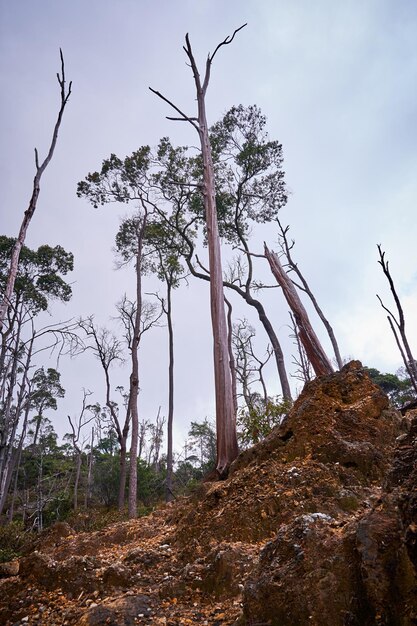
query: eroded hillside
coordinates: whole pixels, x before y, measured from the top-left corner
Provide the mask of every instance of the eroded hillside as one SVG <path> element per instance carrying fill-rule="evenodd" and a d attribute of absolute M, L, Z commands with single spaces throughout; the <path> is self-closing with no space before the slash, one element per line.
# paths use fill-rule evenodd
<path fill-rule="evenodd" d="M 370 380 L 356 361 L 337 373 L 308 384 L 283 424 L 262 443 L 239 455 L 227 481 L 203 484 L 194 496 L 182 499 L 138 520 L 113 525 L 100 532 L 75 534 L 66 524 L 57 524 L 40 541 L 34 550 L 4 570 L 0 590 L 0 622 L 7 624 L 129 625 L 138 624 L 204 624 L 354 626 L 380 624 L 410 626 L 417 623 L 416 571 L 417 563 L 417 422 L 402 417 L 389 407 L 387 397 Z"/>

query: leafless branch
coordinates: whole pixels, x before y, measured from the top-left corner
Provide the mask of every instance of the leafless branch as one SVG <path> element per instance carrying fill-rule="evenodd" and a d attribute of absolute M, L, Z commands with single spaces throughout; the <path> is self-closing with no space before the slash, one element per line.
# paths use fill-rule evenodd
<path fill-rule="evenodd" d="M 223 45 L 226 45 L 231 44 L 236 34 L 241 30 L 248 24 L 246 23 L 245 23 L 234 31 L 232 35 L 227 36 L 222 42 L 218 44 L 215 50 L 211 56 L 209 54 L 209 59 L 211 64 L 217 52 Z"/>
<path fill-rule="evenodd" d="M 181 120 L 188 121 L 199 133 L 199 129 L 197 124 L 192 120 L 196 119 L 188 116 L 171 101 L 158 91 L 150 87 L 149 86 L 149 90 L 163 100 L 168 104 L 181 115 Z"/>

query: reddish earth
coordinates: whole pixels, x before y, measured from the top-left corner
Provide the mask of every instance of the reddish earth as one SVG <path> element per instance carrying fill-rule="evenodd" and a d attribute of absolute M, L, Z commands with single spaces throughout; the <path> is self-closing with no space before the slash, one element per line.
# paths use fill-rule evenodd
<path fill-rule="evenodd" d="M 284 423 L 262 443 L 242 453 L 232 467 L 227 481 L 203 484 L 192 497 L 183 498 L 138 520 L 115 524 L 95 533 L 75 533 L 65 524 L 57 524 L 41 538 L 35 550 L 0 571 L 0 624 L 22 624 L 91 625 L 178 624 L 262 626 L 370 626 L 374 625 L 411 626 L 417 623 L 417 419 L 403 418 L 390 407 L 384 393 L 370 381 L 358 362 L 352 362 L 340 372 L 308 383 Z"/>

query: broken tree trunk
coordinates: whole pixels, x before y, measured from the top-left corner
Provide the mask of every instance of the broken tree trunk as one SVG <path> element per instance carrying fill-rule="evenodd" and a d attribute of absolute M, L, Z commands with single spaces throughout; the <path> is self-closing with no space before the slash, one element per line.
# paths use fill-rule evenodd
<path fill-rule="evenodd" d="M 265 254 L 270 266 L 272 272 L 282 290 L 296 322 L 300 338 L 314 371 L 317 376 L 330 374 L 334 371 L 330 362 L 321 345 L 319 340 L 312 327 L 305 309 L 290 278 L 288 276 L 282 266 L 278 256 L 275 252 L 269 250 L 264 243 Z"/>

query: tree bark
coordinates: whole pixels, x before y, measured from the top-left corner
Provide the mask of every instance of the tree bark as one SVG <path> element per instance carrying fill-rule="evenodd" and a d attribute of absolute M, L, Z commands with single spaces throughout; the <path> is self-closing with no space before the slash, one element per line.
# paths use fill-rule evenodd
<path fill-rule="evenodd" d="M 216 463 L 216 469 L 220 477 L 226 475 L 231 462 L 235 459 L 238 453 L 238 449 L 235 426 L 236 418 L 234 411 L 232 384 L 232 378 L 230 369 L 226 318 L 224 304 L 223 281 L 215 196 L 215 187 L 212 161 L 205 110 L 204 96 L 200 89 L 198 93 L 200 137 L 204 168 L 204 199 L 206 218 L 210 274 L 211 278 L 210 283 L 211 316 L 212 320 L 216 407 L 217 456 Z"/>
<path fill-rule="evenodd" d="M 172 303 L 171 299 L 172 293 L 172 287 L 169 281 L 167 281 L 167 305 L 166 310 L 168 329 L 169 355 L 168 382 L 168 411 L 167 434 L 167 467 L 166 490 L 166 502 L 172 501 L 174 497 L 172 487 L 173 465 L 173 425 L 174 403 L 174 342 L 172 318 Z"/>
<path fill-rule="evenodd" d="M 294 316 L 299 331 L 299 335 L 311 364 L 317 376 L 327 375 L 333 372 L 333 369 L 328 358 L 323 349 L 311 325 L 306 311 L 300 299 L 292 282 L 281 265 L 278 255 L 268 249 L 265 243 L 265 255 L 269 263 L 272 272 L 278 283 L 281 287 L 288 304 Z"/>
<path fill-rule="evenodd" d="M 87 509 L 90 503 L 93 480 L 93 473 L 94 451 L 94 426 L 91 432 L 90 449 L 90 453 L 88 459 L 87 486 L 86 487 L 84 506 Z"/>
<path fill-rule="evenodd" d="M 142 307 L 142 278 L 141 274 L 142 264 L 142 253 L 143 239 L 146 226 L 146 213 L 138 226 L 138 243 L 136 261 L 136 311 L 131 350 L 132 364 L 132 371 L 130 381 L 130 388 L 129 405 L 132 425 L 131 432 L 130 462 L 129 475 L 129 483 L 128 512 L 129 518 L 137 518 L 137 472 L 139 419 L 138 412 L 139 372 L 138 350 L 139 346 L 141 329 L 140 327 Z"/>
<path fill-rule="evenodd" d="M 125 497 L 127 477 L 127 463 L 126 459 L 127 451 L 126 440 L 122 438 L 121 442 L 119 439 L 120 451 L 120 458 L 119 462 L 120 472 L 119 480 L 118 501 L 118 507 L 119 511 L 123 511 L 125 504 Z"/>
<path fill-rule="evenodd" d="M 76 469 L 74 487 L 73 504 L 73 508 L 76 512 L 78 508 L 78 489 L 81 471 L 82 462 L 82 458 L 81 451 L 77 447 L 76 452 Z"/>

